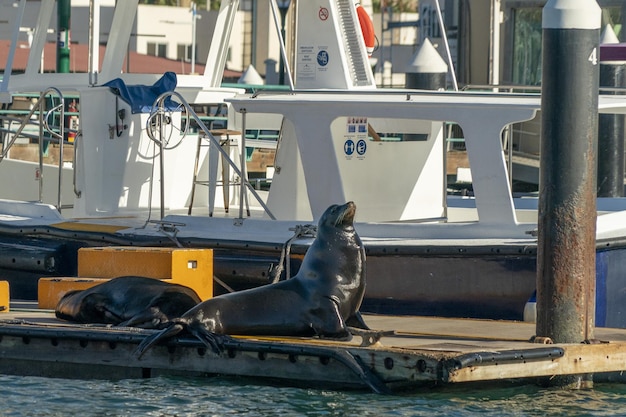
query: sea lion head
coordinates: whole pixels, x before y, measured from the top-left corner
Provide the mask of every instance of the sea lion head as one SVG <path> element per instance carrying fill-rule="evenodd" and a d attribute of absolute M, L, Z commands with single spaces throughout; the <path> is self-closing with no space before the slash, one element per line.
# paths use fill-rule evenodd
<path fill-rule="evenodd" d="M 348 230 L 353 228 L 353 223 L 356 210 L 356 205 L 351 201 L 341 205 L 332 205 L 326 209 L 319 222 L 319 229 L 326 227 L 341 228 L 339 229 Z"/>
<path fill-rule="evenodd" d="M 64 294 L 57 304 L 55 311 L 56 318 L 83 323 L 87 323 L 91 322 L 98 323 L 104 323 L 103 307 L 107 300 L 105 296 L 100 294 L 95 294 L 85 290 L 73 290 Z"/>

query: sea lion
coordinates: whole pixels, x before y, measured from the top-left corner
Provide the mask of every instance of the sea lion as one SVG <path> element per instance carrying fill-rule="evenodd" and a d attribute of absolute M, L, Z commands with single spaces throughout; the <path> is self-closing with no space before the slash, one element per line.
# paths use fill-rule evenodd
<path fill-rule="evenodd" d="M 199 304 L 201 300 L 194 290 L 185 286 L 165 282 L 157 279 L 133 276 L 126 276 L 113 279 L 85 290 L 67 292 L 59 301 L 55 309 L 56 318 L 82 323 L 89 323 L 108 324 L 146 328 L 162 329 L 169 323 L 171 319 L 179 317 L 195 305 Z"/>
<path fill-rule="evenodd" d="M 174 319 L 165 329 L 146 338 L 138 347 L 135 353 L 139 357 L 157 342 L 175 335 L 185 329 L 217 353 L 225 335 L 314 336 L 343 339 L 351 337 L 347 326 L 368 329 L 360 315 L 359 310 L 365 291 L 365 252 L 362 243 L 353 226 L 356 207 L 352 201 L 342 205 L 331 205 L 319 219 L 317 236 L 305 255 L 298 273 L 290 279 L 273 284 L 219 296 L 205 301 L 192 308 L 178 319 Z"/>

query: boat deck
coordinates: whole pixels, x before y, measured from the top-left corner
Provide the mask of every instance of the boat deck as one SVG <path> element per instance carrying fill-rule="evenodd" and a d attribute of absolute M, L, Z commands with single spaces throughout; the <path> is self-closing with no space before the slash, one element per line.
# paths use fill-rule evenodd
<path fill-rule="evenodd" d="M 164 374 L 185 375 L 215 375 L 250 376 L 297 386 L 320 386 L 336 388 L 369 388 L 378 393 L 470 382 L 526 380 L 533 383 L 539 378 L 566 375 L 594 373 L 594 381 L 624 381 L 621 371 L 626 370 L 626 329 L 596 328 L 594 344 L 542 344 L 529 342 L 535 331 L 535 324 L 502 321 L 366 315 L 365 320 L 371 328 L 379 330 L 394 330 L 395 334 L 384 334 L 377 343 L 369 337 L 358 336 L 347 342 L 306 338 L 236 337 L 224 341 L 224 351 L 218 355 L 208 350 L 197 340 L 187 337 L 177 338 L 151 349 L 140 360 L 133 354 L 138 344 L 154 331 L 130 328 L 72 324 L 56 319 L 52 311 L 36 309 L 34 304 L 18 303 L 0 317 L 0 373 L 54 377 L 114 379 L 125 378 L 146 378 Z"/>

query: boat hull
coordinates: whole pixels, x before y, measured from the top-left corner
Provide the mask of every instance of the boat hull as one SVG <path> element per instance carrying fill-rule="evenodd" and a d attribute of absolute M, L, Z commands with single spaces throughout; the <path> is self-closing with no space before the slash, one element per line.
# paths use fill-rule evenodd
<path fill-rule="evenodd" d="M 398 255 L 376 256 L 368 256 L 368 277 L 366 295 L 362 310 L 373 313 L 502 319 L 521 320 L 525 304 L 535 289 L 536 275 L 536 258 L 534 254 L 520 256 L 502 255 L 440 256 Z"/>
<path fill-rule="evenodd" d="M 367 284 L 365 297 L 361 311 L 382 314 L 523 320 L 525 307 L 534 294 L 536 283 L 536 245 L 521 245 L 504 251 L 496 247 L 444 247 L 437 251 L 425 246 L 402 247 L 367 247 Z M 0 254 L 0 270 L 3 279 L 9 281 L 12 299 L 37 300 L 37 279 L 46 276 L 75 276 L 77 269 L 77 252 L 80 247 L 93 246 L 93 242 L 69 239 L 20 238 L 3 236 Z M 217 279 L 215 287 L 216 294 L 268 284 L 272 279 L 272 269 L 279 263 L 281 246 L 252 247 L 242 244 L 239 249 L 233 244 L 226 248 L 194 241 L 192 247 L 214 247 L 214 272 Z M 619 242 L 612 244 L 604 242 L 598 248 L 596 259 L 596 326 L 626 328 L 626 258 L 626 246 Z M 293 245 L 289 271 L 292 276 L 297 272 L 307 245 Z"/>

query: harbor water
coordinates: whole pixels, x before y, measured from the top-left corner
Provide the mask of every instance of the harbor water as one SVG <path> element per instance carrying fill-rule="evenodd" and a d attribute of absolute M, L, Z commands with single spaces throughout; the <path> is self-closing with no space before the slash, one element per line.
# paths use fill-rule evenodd
<path fill-rule="evenodd" d="M 543 388 L 532 384 L 491 387 L 428 388 L 415 392 L 386 396 L 377 395 L 368 392 L 297 388 L 259 384 L 257 380 L 241 378 L 183 378 L 159 377 L 151 379 L 114 381 L 57 379 L 0 375 L 0 415 L 4 417 L 21 416 L 229 416 L 427 416 L 616 416 L 626 415 L 626 384 L 596 384 L 595 389 L 574 391 L 551 388 Z"/>

